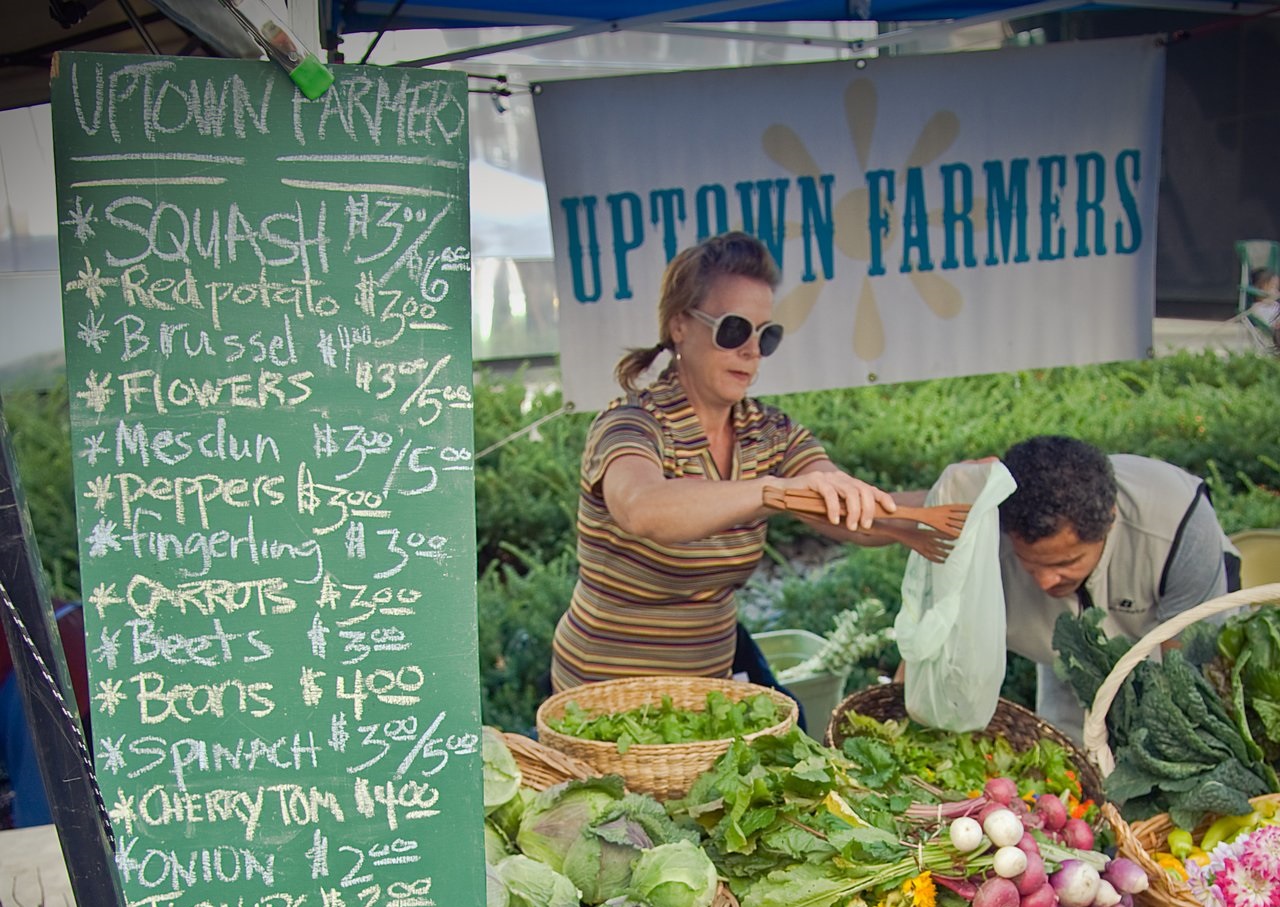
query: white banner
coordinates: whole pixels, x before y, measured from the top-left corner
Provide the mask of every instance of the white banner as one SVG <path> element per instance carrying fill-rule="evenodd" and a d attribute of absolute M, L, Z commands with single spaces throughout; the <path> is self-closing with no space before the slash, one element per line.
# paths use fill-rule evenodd
<path fill-rule="evenodd" d="M 676 252 L 708 235 L 739 228 L 762 237 L 783 269 L 775 315 L 788 329 L 780 350 L 765 364 L 753 394 L 780 393 L 1145 357 L 1151 346 L 1164 53 L 1150 37 L 1056 44 L 1023 49 L 543 83 L 534 100 L 551 213 L 560 306 L 560 348 L 565 397 L 580 408 L 597 409 L 619 393 L 611 371 L 624 350 L 657 343 L 657 292 L 662 269 Z"/>

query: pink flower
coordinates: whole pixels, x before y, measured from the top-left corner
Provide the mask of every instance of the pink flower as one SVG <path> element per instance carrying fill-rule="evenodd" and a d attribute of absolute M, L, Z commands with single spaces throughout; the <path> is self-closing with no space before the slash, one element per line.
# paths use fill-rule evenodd
<path fill-rule="evenodd" d="M 1197 901 L 1205 907 L 1224 907 L 1221 888 L 1213 882 L 1215 873 L 1209 866 L 1201 866 L 1197 861 L 1189 860 L 1186 863 L 1188 888 Z"/>
<path fill-rule="evenodd" d="M 1227 907 L 1280 907 L 1280 886 L 1270 879 L 1254 871 L 1241 860 L 1228 858 L 1225 862 L 1223 870 L 1217 873 L 1215 880 L 1222 893 L 1222 899 Z"/>
<path fill-rule="evenodd" d="M 1240 860 L 1252 871 L 1280 886 L 1280 826 L 1270 825 L 1257 829 L 1248 835 Z"/>

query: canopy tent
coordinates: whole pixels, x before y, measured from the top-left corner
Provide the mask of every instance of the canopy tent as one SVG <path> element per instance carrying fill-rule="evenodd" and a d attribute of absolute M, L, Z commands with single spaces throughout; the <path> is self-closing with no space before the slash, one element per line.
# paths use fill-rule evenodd
<path fill-rule="evenodd" d="M 1158 239 L 1157 295 L 1162 314 L 1204 314 L 1221 308 L 1225 318 L 1235 309 L 1235 239 L 1280 236 L 1280 170 L 1274 167 L 1274 149 L 1280 141 L 1280 96 L 1271 89 L 1280 79 L 1280 15 L 1280 4 L 1221 0 L 851 0 L 729 0 L 691 5 L 673 0 L 611 0 L 594 4 L 547 0 L 288 0 L 288 19 L 293 31 L 343 62 L 463 68 L 475 77 L 473 91 L 493 93 L 494 106 L 478 93 L 472 107 L 472 165 L 494 164 L 483 182 L 487 188 L 510 176 L 514 186 L 473 199 L 491 198 L 495 216 L 486 228 L 483 210 L 472 210 L 476 232 L 493 244 L 516 242 L 530 313 L 541 304 L 552 318 L 554 301 L 540 292 L 548 248 L 545 200 L 535 205 L 541 167 L 529 104 L 501 93 L 524 82 L 591 76 L 589 64 L 626 49 L 627 59 L 610 59 L 611 71 L 706 68 L 859 56 L 906 43 L 912 52 L 958 49 L 956 36 L 967 30 L 1005 36 L 1042 26 L 1052 41 L 1143 33 L 1194 33 L 1198 39 L 1171 44 L 1166 95 L 1165 148 Z M 255 47 L 234 43 L 233 28 L 217 27 L 217 5 L 207 0 L 53 0 L 48 4 L 19 4 L 0 45 L 0 110 L 42 103 L 53 53 L 66 49 L 169 54 L 254 55 Z M 28 186 L 43 180 L 27 170 L 12 119 L 0 131 L 0 160 L 4 181 L 0 220 L 0 298 L 30 299 L 32 280 L 57 288 L 52 253 L 53 218 L 39 198 L 23 208 Z M 652 47 L 702 47 L 697 61 L 655 58 Z M 486 350 L 484 356 L 553 352 L 550 345 Z M 38 129 L 27 144 L 47 157 L 47 145 Z M 508 223 L 515 199 L 521 200 L 520 223 Z M 31 188 L 51 195 L 50 185 Z"/>
<path fill-rule="evenodd" d="M 1029 4 L 1015 0 L 787 0 L 761 3 L 757 0 L 720 0 L 708 3 L 690 3 L 673 0 L 613 0 L 588 6 L 569 0 L 430 0 L 426 2 L 371 0 L 336 0 L 322 11 L 322 30 L 331 35 L 399 29 L 441 29 L 502 26 L 547 26 L 545 35 L 471 47 L 413 62 L 427 65 L 605 32 L 636 31 L 743 38 L 742 31 L 718 31 L 710 24 L 732 22 L 824 22 L 869 20 L 884 23 L 945 23 L 952 26 L 999 19 L 1012 19 L 1068 10 L 1135 8 L 1162 9 L 1248 16 L 1265 14 L 1278 8 L 1276 4 L 1209 0 L 1041 0 Z M 849 41 L 822 36 L 756 34 L 756 40 L 785 41 L 817 46 L 865 48 L 892 42 L 915 30 L 911 26 L 868 40 Z"/>

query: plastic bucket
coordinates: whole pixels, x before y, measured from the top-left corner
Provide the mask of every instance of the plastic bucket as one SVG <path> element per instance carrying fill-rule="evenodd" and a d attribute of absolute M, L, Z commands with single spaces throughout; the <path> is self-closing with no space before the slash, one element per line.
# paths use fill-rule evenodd
<path fill-rule="evenodd" d="M 843 699 L 848 672 L 838 674 L 814 673 L 782 683 L 799 700 L 804 709 L 807 727 L 824 729 L 833 712 Z M 785 629 L 751 634 L 775 674 L 800 663 L 820 651 L 825 642 L 824 638 L 810 631 L 799 629 Z"/>

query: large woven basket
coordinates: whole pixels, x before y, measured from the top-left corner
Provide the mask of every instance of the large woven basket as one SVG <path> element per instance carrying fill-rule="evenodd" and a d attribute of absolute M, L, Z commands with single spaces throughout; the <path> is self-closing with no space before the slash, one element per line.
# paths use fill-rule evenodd
<path fill-rule="evenodd" d="M 1280 582 L 1238 591 L 1204 602 L 1160 624 L 1139 640 L 1119 660 L 1100 686 L 1091 707 L 1086 713 L 1083 736 L 1086 750 L 1105 776 L 1115 768 L 1114 756 L 1109 746 L 1105 719 L 1111 704 L 1131 671 L 1167 641 L 1198 620 L 1244 607 L 1280 602 Z M 1151 855 L 1157 851 L 1167 850 L 1167 834 L 1174 826 L 1166 813 L 1128 825 L 1115 811 L 1114 817 L 1108 817 L 1116 831 L 1118 853 L 1138 863 L 1146 871 L 1151 883 L 1147 891 L 1137 896 L 1143 907 L 1203 907 L 1184 882 L 1171 876 L 1158 865 Z M 1280 800 L 1278 793 L 1256 798 L 1253 802 Z"/>
<path fill-rule="evenodd" d="M 785 717 L 772 727 L 746 736 L 747 740 L 766 734 L 783 734 L 795 724 L 799 715 L 796 703 L 782 692 L 758 685 L 723 679 L 663 675 L 620 679 L 584 685 L 555 693 L 541 704 L 536 715 L 539 741 L 590 765 L 599 774 L 620 774 L 629 789 L 650 794 L 660 800 L 683 797 L 696 777 L 711 767 L 730 745 L 733 738 L 677 744 L 631 746 L 625 754 L 620 754 L 615 743 L 585 740 L 555 731 L 548 724 L 562 717 L 571 701 L 593 714 L 620 713 L 646 705 L 660 705 L 665 695 L 678 708 L 704 710 L 708 693 L 717 689 L 735 702 L 762 693 L 774 698 Z"/>
<path fill-rule="evenodd" d="M 598 774 L 589 764 L 523 735 L 507 732 L 503 737 L 521 772 L 521 784 L 539 792 L 564 781 L 593 777 Z"/>
<path fill-rule="evenodd" d="M 1102 779 L 1096 767 L 1078 745 L 1059 730 L 1026 708 L 1000 697 L 993 717 L 983 732 L 990 736 L 1003 736 L 1015 750 L 1020 752 L 1030 749 L 1042 738 L 1052 740 L 1066 750 L 1076 768 L 1079 782 L 1086 797 L 1102 802 Z M 851 711 L 881 721 L 902 719 L 908 717 L 905 705 L 903 683 L 890 683 L 865 688 L 850 695 L 833 712 L 826 730 L 825 743 L 839 750 L 845 738 L 840 729 L 844 716 Z"/>

